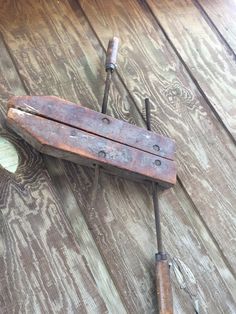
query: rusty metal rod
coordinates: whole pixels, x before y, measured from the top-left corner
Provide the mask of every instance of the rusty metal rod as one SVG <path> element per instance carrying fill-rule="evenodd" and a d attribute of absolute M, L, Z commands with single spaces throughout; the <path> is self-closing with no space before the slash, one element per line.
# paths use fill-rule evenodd
<path fill-rule="evenodd" d="M 117 37 L 113 37 L 113 38 L 109 40 L 106 56 L 105 69 L 107 73 L 106 78 L 104 92 L 103 100 L 102 104 L 101 113 L 106 114 L 107 112 L 107 106 L 110 87 L 112 78 L 112 74 L 118 65 L 116 64 L 118 51 L 119 40 Z M 100 166 L 96 163 L 95 168 L 94 188 L 92 196 L 91 207 L 93 208 L 94 205 L 96 201 L 96 197 L 99 181 L 100 170 Z"/>
<path fill-rule="evenodd" d="M 117 66 L 117 63 L 116 65 L 118 51 L 119 39 L 116 37 L 114 37 L 110 40 L 109 40 L 106 56 L 105 69 L 107 73 L 105 85 L 104 94 L 101 113 L 106 114 L 107 110 L 107 106 L 109 93 L 112 77 L 112 73 L 113 73 Z"/>
<path fill-rule="evenodd" d="M 146 122 L 147 130 L 151 131 L 151 120 L 150 105 L 149 98 L 145 98 L 145 104 L 146 118 Z"/>
<path fill-rule="evenodd" d="M 102 108 L 101 112 L 104 114 L 108 113 L 107 112 L 107 106 L 109 93 L 111 82 L 112 75 L 112 71 L 109 69 L 108 68 L 107 72 L 105 84 L 104 94 L 103 99 Z"/>
<path fill-rule="evenodd" d="M 157 184 L 153 182 L 152 183 L 152 195 L 154 208 L 155 220 L 156 232 L 157 242 L 158 254 L 163 254 L 163 249 L 162 238 L 161 229 L 160 216 L 159 203 L 157 195 Z"/>
<path fill-rule="evenodd" d="M 167 257 L 167 254 L 163 252 L 162 239 L 161 231 L 160 214 L 157 192 L 158 187 L 156 182 L 152 182 L 152 193 L 153 203 L 155 216 L 155 220 L 157 243 L 158 252 L 155 256 L 156 260 L 155 266 L 156 280 L 156 288 L 158 308 L 158 314 L 173 314 L 173 302 L 171 284 L 170 278 L 169 265 Z M 148 98 L 145 99 L 146 119 L 147 129 L 151 131 L 151 122 L 150 103 Z"/>
<path fill-rule="evenodd" d="M 155 217 L 156 235 L 157 239 L 157 243 L 158 253 L 163 253 L 163 248 L 162 241 L 161 230 L 160 215 L 159 204 L 158 200 L 157 193 L 158 188 L 156 183 L 154 182 L 152 182 L 152 194 L 153 202 Z M 151 130 L 151 122 L 150 103 L 149 98 L 146 98 L 145 101 L 146 121 L 147 128 L 150 132 Z"/>

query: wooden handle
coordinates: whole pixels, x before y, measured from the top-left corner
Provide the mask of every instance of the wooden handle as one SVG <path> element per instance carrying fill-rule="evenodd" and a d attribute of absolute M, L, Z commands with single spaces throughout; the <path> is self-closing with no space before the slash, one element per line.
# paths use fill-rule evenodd
<path fill-rule="evenodd" d="M 166 257 L 160 254 L 156 254 L 156 285 L 157 291 L 158 309 L 158 313 L 161 314 L 173 314 L 173 304 L 171 286 L 170 278 L 169 265 L 168 261 Z"/>
<path fill-rule="evenodd" d="M 119 39 L 116 37 L 114 37 L 110 40 L 109 41 L 106 56 L 106 61 L 105 68 L 106 66 L 106 71 L 110 70 L 113 71 L 116 67 L 116 62 L 117 58 L 118 50 Z"/>

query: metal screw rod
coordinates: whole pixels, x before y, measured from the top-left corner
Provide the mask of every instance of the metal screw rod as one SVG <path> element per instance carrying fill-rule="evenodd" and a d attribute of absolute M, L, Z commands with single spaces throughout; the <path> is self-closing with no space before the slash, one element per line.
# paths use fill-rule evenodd
<path fill-rule="evenodd" d="M 145 104 L 146 118 L 146 122 L 147 130 L 151 131 L 151 118 L 150 109 L 150 105 L 149 98 L 145 98 Z"/>
<path fill-rule="evenodd" d="M 114 37 L 109 41 L 107 50 L 106 57 L 105 69 L 107 73 L 106 78 L 104 92 L 103 101 L 101 111 L 101 113 L 106 114 L 107 112 L 107 108 L 109 92 L 112 78 L 112 74 L 116 68 L 116 62 L 118 50 L 118 46 L 119 40 L 117 37 Z M 97 163 L 95 166 L 95 186 L 92 200 L 92 204 L 93 206 L 96 200 L 96 195 L 98 187 L 99 178 L 100 172 L 100 167 Z M 100 156 L 104 157 L 105 159 L 106 153 L 107 152 L 101 151 L 103 152 L 99 152 Z M 109 120 L 107 118 L 103 118 L 103 122 L 109 124 Z"/>
<path fill-rule="evenodd" d="M 157 184 L 153 182 L 152 183 L 152 194 L 154 209 L 155 218 L 156 234 L 157 242 L 158 254 L 163 254 L 163 250 L 162 239 L 161 230 L 160 215 L 159 204 L 157 194 Z"/>
<path fill-rule="evenodd" d="M 111 83 L 112 71 L 111 69 L 108 69 L 107 72 L 105 85 L 103 101 L 102 106 L 102 110 L 100 111 L 104 114 L 106 114 L 107 110 L 108 97 Z"/>
<path fill-rule="evenodd" d="M 156 233 L 157 241 L 158 254 L 162 255 L 163 253 L 163 248 L 162 241 L 161 230 L 160 215 L 159 204 L 157 194 L 157 187 L 158 189 L 157 183 L 153 182 L 152 183 L 152 194 L 154 210 L 155 218 Z M 151 131 L 151 120 L 150 107 L 150 103 L 148 98 L 146 98 L 145 101 L 146 121 L 147 129 Z"/>

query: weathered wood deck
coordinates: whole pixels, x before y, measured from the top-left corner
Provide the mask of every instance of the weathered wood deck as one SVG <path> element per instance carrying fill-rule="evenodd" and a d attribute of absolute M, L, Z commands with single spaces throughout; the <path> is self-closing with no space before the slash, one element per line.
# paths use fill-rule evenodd
<path fill-rule="evenodd" d="M 172 276 L 175 313 L 193 313 L 193 302 L 198 300 L 201 314 L 236 313 L 236 143 L 236 0 L 191 0 L 134 1 L 83 0 L 53 1 L 7 0 L 0 3 L 0 137 L 0 207 L 1 211 L 0 280 L 0 313 L 155 313 L 156 305 L 154 279 L 154 256 L 156 252 L 153 208 L 148 186 L 101 174 L 95 209 L 90 207 L 93 190 L 93 170 L 41 155 L 8 129 L 5 124 L 6 102 L 10 95 L 55 95 L 97 110 L 101 105 L 105 78 L 104 67 L 105 48 L 110 37 L 117 34 L 120 38 L 119 65 L 110 94 L 109 113 L 113 116 L 144 127 L 144 98 L 149 97 L 152 103 L 152 126 L 155 131 L 175 138 L 177 143 L 178 185 L 160 195 L 160 201 L 164 243 L 172 261 L 171 278 Z"/>

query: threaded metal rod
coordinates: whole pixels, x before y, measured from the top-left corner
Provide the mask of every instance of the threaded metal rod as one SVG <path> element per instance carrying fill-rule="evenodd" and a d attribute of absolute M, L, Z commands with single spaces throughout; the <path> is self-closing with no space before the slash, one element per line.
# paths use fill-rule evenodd
<path fill-rule="evenodd" d="M 100 111 L 104 114 L 106 114 L 107 110 L 108 97 L 111 83 L 112 71 L 113 70 L 108 69 L 107 72 L 105 85 L 103 101 L 102 106 L 102 110 Z"/>
<path fill-rule="evenodd" d="M 157 196 L 157 184 L 153 182 L 152 185 L 152 194 L 154 210 L 155 217 L 155 221 L 156 233 L 157 243 L 158 253 L 163 253 L 162 237 L 161 232 L 160 214 L 158 197 Z"/>
<path fill-rule="evenodd" d="M 161 231 L 160 214 L 158 198 L 157 194 L 157 190 L 158 188 L 157 183 L 153 182 L 152 183 L 152 196 L 154 209 L 155 219 L 156 235 L 157 241 L 158 255 L 160 252 L 162 256 L 163 250 L 162 240 Z M 145 102 L 146 120 L 147 130 L 151 131 L 151 118 L 150 107 L 150 103 L 148 97 L 147 99 L 146 97 Z"/>

